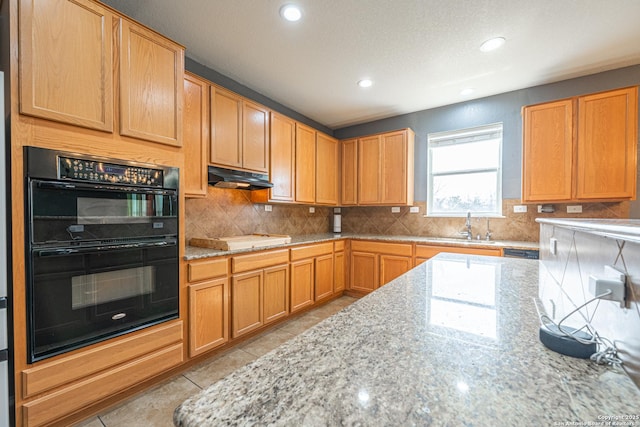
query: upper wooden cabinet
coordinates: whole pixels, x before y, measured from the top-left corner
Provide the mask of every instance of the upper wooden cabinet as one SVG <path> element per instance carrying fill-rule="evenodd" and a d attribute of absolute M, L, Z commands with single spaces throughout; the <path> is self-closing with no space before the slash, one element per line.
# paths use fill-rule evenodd
<path fill-rule="evenodd" d="M 551 202 L 625 200 L 636 199 L 637 158 L 638 94 L 637 86 L 542 104 L 523 107 L 523 181 L 522 198 L 524 202 Z"/>
<path fill-rule="evenodd" d="M 131 137 L 180 147 L 182 140 L 182 102 L 184 59 L 184 49 L 179 45 L 147 29 L 113 13 L 99 3 L 86 0 L 33 1 L 23 0 L 20 4 L 20 33 L 19 48 L 20 113 L 73 125 L 110 132 L 114 132 L 114 74 L 118 79 L 120 92 L 119 101 L 120 134 Z M 115 23 L 119 29 L 119 46 L 114 46 L 112 31 Z M 118 73 L 114 69 L 114 49 L 118 49 Z"/>
<path fill-rule="evenodd" d="M 270 140 L 271 144 L 270 155 L 270 180 L 274 186 L 269 191 L 269 200 L 288 202 L 293 202 L 295 198 L 294 186 L 295 182 L 295 145 L 296 125 L 295 121 L 285 116 L 271 112 L 271 121 Z"/>
<path fill-rule="evenodd" d="M 183 149 L 185 161 L 184 175 L 185 197 L 205 197 L 207 193 L 207 154 L 209 143 L 209 84 L 204 80 L 185 72 L 184 87 L 183 128 Z"/>
<path fill-rule="evenodd" d="M 346 206 L 353 205 L 357 205 L 358 201 L 357 196 L 357 174 L 358 162 L 357 147 L 358 149 L 357 139 L 341 140 L 341 205 Z"/>
<path fill-rule="evenodd" d="M 113 40 L 111 32 L 114 15 L 106 8 L 90 0 L 64 1 L 44 1 L 24 0 L 20 2 L 19 53 L 20 112 L 26 114 L 70 124 L 113 133 L 113 75 Z"/>
<path fill-rule="evenodd" d="M 249 101 L 234 93 L 220 88 L 212 86 L 211 95 L 211 138 L 210 163 L 223 167 L 268 173 L 269 169 L 269 109 Z"/>
<path fill-rule="evenodd" d="M 316 187 L 316 204 L 335 205 L 339 203 L 339 140 L 317 131 L 316 138 L 316 175 L 315 179 Z"/>
<path fill-rule="evenodd" d="M 316 200 L 316 130 L 300 123 L 296 123 L 295 164 L 295 198 L 296 202 L 313 204 Z"/>
<path fill-rule="evenodd" d="M 415 134 L 410 128 L 401 130 L 363 137 L 356 139 L 342 141 L 342 186 L 343 190 L 342 201 L 343 205 L 413 205 L 414 181 L 414 146 Z"/>
<path fill-rule="evenodd" d="M 152 32 L 146 28 L 121 18 L 120 67 L 120 133 L 127 136 L 181 147 L 182 141 L 182 120 L 184 61 L 184 49 L 171 41 Z"/>

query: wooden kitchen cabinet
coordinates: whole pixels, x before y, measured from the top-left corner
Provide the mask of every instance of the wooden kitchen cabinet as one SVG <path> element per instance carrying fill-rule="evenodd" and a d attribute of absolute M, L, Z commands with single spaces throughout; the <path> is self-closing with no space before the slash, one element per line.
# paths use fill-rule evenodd
<path fill-rule="evenodd" d="M 20 113 L 79 126 L 113 133 L 114 93 L 114 83 L 112 21 L 115 15 L 100 4 L 89 0 L 71 1 L 20 1 L 19 49 L 20 63 L 24 65 L 19 68 L 20 98 Z"/>
<path fill-rule="evenodd" d="M 184 49 L 179 45 L 150 30 L 112 12 L 97 2 L 82 0 L 74 1 L 67 0 L 43 2 L 20 1 L 19 72 L 21 113 L 68 124 L 114 133 L 114 76 L 119 79 L 115 87 L 119 88 L 118 105 L 120 135 L 181 147 L 182 139 L 182 104 L 184 61 Z M 119 27 L 119 37 L 115 38 L 111 34 L 115 22 Z M 119 50 L 118 61 L 114 61 L 114 49 Z M 113 71 L 117 63 L 119 72 Z M 119 45 L 114 45 L 114 40 L 119 40 Z"/>
<path fill-rule="evenodd" d="M 120 68 L 120 133 L 127 136 L 174 146 L 182 146 L 182 119 L 184 72 L 184 48 L 177 44 L 127 19 L 120 19 Z"/>
<path fill-rule="evenodd" d="M 296 125 L 295 121 L 285 116 L 271 112 L 271 132 L 270 137 L 271 141 L 270 160 L 270 180 L 274 186 L 268 190 L 269 194 L 268 199 L 273 201 L 292 202 L 295 200 L 295 145 Z"/>
<path fill-rule="evenodd" d="M 351 269 L 349 289 L 361 293 L 367 293 L 372 291 L 385 284 L 408 271 L 412 268 L 412 254 L 413 250 L 411 244 L 364 241 L 355 240 L 351 242 Z"/>
<path fill-rule="evenodd" d="M 189 356 L 193 357 L 229 342 L 229 317 L 230 289 L 228 275 L 228 258 L 216 258 L 202 261 L 190 261 L 187 266 L 187 273 L 189 300 Z"/>
<path fill-rule="evenodd" d="M 338 205 L 339 199 L 339 150 L 340 146 L 338 140 L 320 132 L 316 133 L 316 175 L 315 179 L 316 187 L 316 192 L 315 202 L 318 204 L 331 205 Z"/>
<path fill-rule="evenodd" d="M 636 197 L 637 158 L 638 94 L 637 86 L 547 103 L 523 107 L 523 176 L 522 201 L 527 202 L 552 202 L 630 200 Z"/>
<path fill-rule="evenodd" d="M 358 140 L 355 138 L 341 141 L 341 205 L 345 206 L 358 205 L 357 189 L 358 154 L 357 152 L 358 146 Z"/>
<path fill-rule="evenodd" d="M 415 135 L 410 128 L 397 131 L 362 137 L 357 140 L 357 173 L 356 177 L 357 199 L 357 205 L 413 205 L 414 179 L 414 145 Z M 350 172 L 344 169 L 350 167 L 345 164 L 342 171 L 347 174 L 348 181 L 342 184 L 347 192 L 346 201 L 352 203 L 353 195 L 350 186 Z M 351 141 L 347 146 L 343 146 L 343 153 L 347 153 L 347 161 L 351 162 Z"/>
<path fill-rule="evenodd" d="M 185 162 L 184 173 L 185 197 L 206 197 L 208 182 L 207 170 L 207 164 L 209 140 L 209 85 L 207 81 L 189 73 L 185 73 L 184 85 L 183 132 L 183 149 Z"/>
<path fill-rule="evenodd" d="M 216 166 L 265 173 L 269 172 L 269 110 L 234 93 L 216 86 L 212 86 L 211 95 L 211 129 L 210 162 Z"/>
<path fill-rule="evenodd" d="M 334 242 L 334 293 L 341 293 L 345 290 L 347 277 L 346 276 L 346 265 L 347 267 L 345 252 L 346 254 L 346 242 L 343 240 Z"/>
<path fill-rule="evenodd" d="M 232 318 L 231 325 L 231 332 L 232 338 L 240 337 L 282 317 L 288 316 L 289 310 L 289 255 L 288 250 L 284 249 L 236 256 L 232 258 L 231 303 Z"/>
<path fill-rule="evenodd" d="M 442 252 L 465 254 L 471 255 L 494 256 L 502 256 L 502 250 L 499 248 L 475 248 L 451 246 L 425 245 L 419 245 L 417 244 L 415 248 L 415 265 L 421 264 L 436 255 Z"/>
<path fill-rule="evenodd" d="M 295 164 L 295 198 L 296 202 L 313 204 L 316 200 L 316 130 L 300 123 L 296 123 Z"/>
<path fill-rule="evenodd" d="M 291 248 L 291 312 L 293 313 L 311 305 L 315 302 L 327 298 L 333 294 L 334 284 L 333 242 L 315 244 Z"/>

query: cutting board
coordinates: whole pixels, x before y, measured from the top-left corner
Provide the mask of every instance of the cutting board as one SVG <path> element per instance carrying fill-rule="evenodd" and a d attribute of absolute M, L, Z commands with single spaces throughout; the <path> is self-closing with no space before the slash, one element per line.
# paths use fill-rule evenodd
<path fill-rule="evenodd" d="M 291 243 L 291 237 L 287 235 L 267 234 L 250 234 L 252 235 L 235 236 L 231 237 L 209 238 L 191 238 L 189 242 L 191 246 L 223 250 L 232 250 L 256 248 Z"/>

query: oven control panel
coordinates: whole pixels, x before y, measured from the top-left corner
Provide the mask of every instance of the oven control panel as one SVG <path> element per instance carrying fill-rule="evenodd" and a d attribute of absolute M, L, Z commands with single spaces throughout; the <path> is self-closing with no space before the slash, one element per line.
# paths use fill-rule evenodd
<path fill-rule="evenodd" d="M 122 165 L 92 160 L 72 158 L 59 156 L 59 178 L 85 181 L 99 183 L 123 184 L 159 187 L 163 187 L 163 171 L 158 169 L 127 165 Z"/>

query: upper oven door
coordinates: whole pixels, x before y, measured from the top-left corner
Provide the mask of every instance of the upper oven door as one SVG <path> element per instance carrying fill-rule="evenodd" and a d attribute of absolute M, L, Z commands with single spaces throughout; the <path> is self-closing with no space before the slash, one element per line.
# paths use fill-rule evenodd
<path fill-rule="evenodd" d="M 177 191 L 171 190 L 83 183 L 38 180 L 29 180 L 28 210 L 30 222 L 30 245 L 57 246 L 90 241 L 121 240 L 133 240 L 177 235 L 178 225 Z"/>

